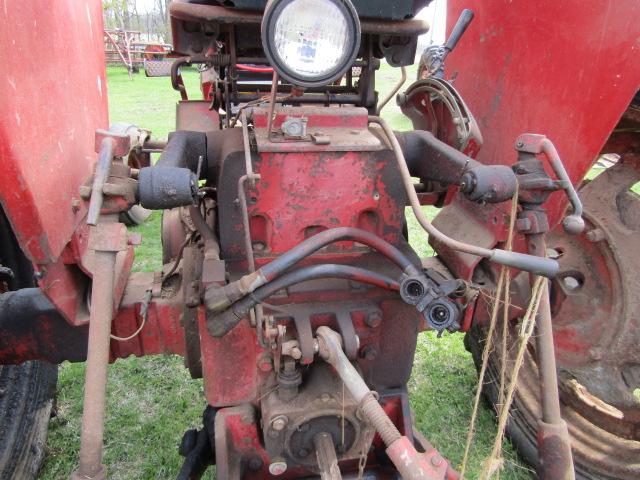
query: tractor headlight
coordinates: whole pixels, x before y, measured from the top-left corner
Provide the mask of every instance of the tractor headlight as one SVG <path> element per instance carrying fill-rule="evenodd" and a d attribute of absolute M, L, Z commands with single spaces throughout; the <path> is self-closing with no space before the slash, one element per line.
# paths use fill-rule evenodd
<path fill-rule="evenodd" d="M 356 10 L 349 0 L 271 0 L 266 7 L 262 22 L 262 40 L 266 55 L 272 65 L 283 78 L 298 86 L 318 86 L 330 84 L 343 75 L 354 62 L 358 52 L 360 41 L 360 25 Z"/>

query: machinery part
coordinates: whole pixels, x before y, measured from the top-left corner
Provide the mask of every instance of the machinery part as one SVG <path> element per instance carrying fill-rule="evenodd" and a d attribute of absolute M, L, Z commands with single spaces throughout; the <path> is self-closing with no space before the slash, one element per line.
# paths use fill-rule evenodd
<path fill-rule="evenodd" d="M 0 430 L 2 437 L 0 444 L 0 478 L 5 479 L 17 478 L 27 480 L 35 480 L 45 455 L 44 445 L 53 404 L 57 380 L 57 365 L 38 361 L 31 361 L 16 365 L 0 365 Z M 33 286 L 33 271 L 31 265 L 22 252 L 1 207 L 0 207 L 0 263 L 13 272 L 13 276 L 7 283 L 10 289 Z M 17 320 L 22 320 L 21 314 L 14 312 L 13 317 Z M 6 313 L 4 307 L 0 307 L 0 314 Z"/>
<path fill-rule="evenodd" d="M 74 327 L 68 324 L 39 288 L 23 288 L 16 291 L 0 294 L 0 351 L 4 363 L 21 363 L 26 359 L 37 359 L 55 364 L 61 363 L 66 360 L 73 361 L 84 361 L 86 356 L 87 327 Z"/>
<path fill-rule="evenodd" d="M 413 185 L 413 181 L 399 143 L 393 132 L 385 121 L 378 117 L 370 117 L 370 121 L 380 125 L 392 146 L 403 180 L 412 209 L 418 221 L 428 234 L 436 240 L 454 250 L 486 258 L 493 262 L 548 277 L 554 277 L 558 272 L 559 267 L 557 262 L 553 260 L 499 249 L 490 249 L 469 244 L 452 239 L 434 227 L 423 211 Z"/>
<path fill-rule="evenodd" d="M 206 160 L 207 156 L 207 137 L 205 133 L 193 131 L 185 131 L 179 130 L 169 134 L 167 143 L 164 147 L 156 165 L 166 167 L 174 167 L 187 168 L 196 174 L 201 162 L 201 158 Z M 206 178 L 208 174 L 206 161 L 202 161 L 201 177 Z"/>
<path fill-rule="evenodd" d="M 637 154 L 628 153 L 616 164 L 582 187 L 579 192 L 583 201 L 587 232 L 600 229 L 599 235 L 570 235 L 559 225 L 546 236 L 549 247 L 560 254 L 560 273 L 551 285 L 551 304 L 562 418 L 567 421 L 577 479 L 621 480 L 640 476 L 637 454 L 639 450 L 640 405 L 633 392 L 640 387 L 640 378 L 633 373 L 640 363 L 637 347 L 638 341 L 637 313 L 640 300 L 637 285 L 640 268 L 637 246 L 640 241 L 640 224 L 637 220 L 637 213 L 640 209 L 640 198 L 630 188 L 640 180 L 640 161 Z M 540 416 L 540 399 L 537 366 L 538 350 L 531 347 L 521 370 L 507 433 L 523 458 L 532 465 L 538 466 L 537 445 L 538 420 Z M 483 395 L 494 405 L 498 400 L 499 366 L 501 338 L 493 339 L 497 349 L 490 357 Z M 471 351 L 476 365 L 480 365 L 485 331 L 475 326 L 465 337 L 465 346 Z M 507 346 L 518 336 L 517 325 L 510 325 Z"/>
<path fill-rule="evenodd" d="M 477 122 L 461 96 L 449 82 L 435 77 L 424 78 L 417 81 L 413 84 L 402 94 L 397 96 L 397 102 L 406 116 L 411 119 L 414 129 L 431 132 L 435 137 L 471 157 L 475 157 L 483 143 L 482 135 Z M 430 108 L 424 107 L 430 104 Z"/>
<path fill-rule="evenodd" d="M 558 178 L 557 187 L 565 191 L 573 210 L 571 214 L 566 216 L 563 220 L 563 225 L 568 234 L 580 234 L 584 229 L 585 224 L 582 218 L 582 204 L 554 145 L 549 139 L 542 135 L 528 134 L 524 134 L 517 139 L 515 147 L 520 152 L 535 154 L 544 154 Z"/>
<path fill-rule="evenodd" d="M 325 432 L 321 432 L 314 437 L 314 442 L 320 474 L 321 480 L 343 480 L 338 465 L 334 443 L 331 435 Z"/>
<path fill-rule="evenodd" d="M 140 204 L 145 208 L 153 210 L 162 210 L 183 206 L 195 205 L 198 188 L 198 181 L 196 175 L 188 168 L 161 166 L 143 167 L 138 174 L 138 192 Z"/>
<path fill-rule="evenodd" d="M 119 220 L 123 223 L 128 226 L 135 226 L 143 224 L 150 216 L 153 212 L 139 205 L 134 205 L 128 211 L 121 213 Z"/>
<path fill-rule="evenodd" d="M 343 278 L 370 284 L 382 288 L 394 290 L 399 290 L 398 282 L 385 275 L 357 267 L 335 264 L 322 264 L 301 268 L 285 274 L 269 282 L 253 291 L 251 295 L 247 296 L 233 304 L 232 307 L 218 314 L 213 311 L 207 311 L 207 328 L 210 334 L 215 337 L 220 337 L 225 335 L 237 325 L 249 312 L 254 306 L 278 291 L 295 284 L 310 280 L 324 278 Z"/>
<path fill-rule="evenodd" d="M 387 104 L 397 93 L 404 84 L 407 78 L 407 72 L 406 67 L 402 66 L 401 69 L 401 77 L 398 82 L 394 87 L 382 101 L 380 101 L 376 110 L 376 115 L 379 115 L 382 110 Z"/>
<path fill-rule="evenodd" d="M 114 287 L 116 256 L 118 252 L 126 250 L 127 246 L 126 229 L 122 223 L 100 223 L 91 229 L 88 247 L 94 252 L 89 334 L 85 380 L 79 468 L 72 476 L 73 480 L 95 479 L 101 480 L 106 478 L 105 468 L 102 464 L 102 457 L 107 374 L 112 319 L 114 315 Z M 110 220 L 103 217 L 103 222 Z"/>
<path fill-rule="evenodd" d="M 455 280 L 445 280 L 438 283 L 433 279 L 438 277 L 433 271 L 426 270 L 427 275 L 419 276 L 411 276 L 403 278 L 400 285 L 400 295 L 405 302 L 411 305 L 415 305 L 417 310 L 423 313 L 429 327 L 439 332 L 444 330 L 455 331 L 459 328 L 460 308 L 447 296 L 461 296 L 466 288 L 463 282 Z"/>
<path fill-rule="evenodd" d="M 444 63 L 447 56 L 455 47 L 470 24 L 474 17 L 473 11 L 469 9 L 464 9 L 461 13 L 451 32 L 449 37 L 444 45 L 433 45 L 426 48 L 422 54 L 420 59 L 418 71 L 418 79 L 423 79 L 432 76 L 439 78 L 444 78 Z"/>
<path fill-rule="evenodd" d="M 94 175 L 92 186 L 90 202 L 87 215 L 87 224 L 92 225 L 96 225 L 99 216 L 103 201 L 103 188 L 106 182 L 114 155 L 114 140 L 109 137 L 104 137 L 99 150 L 99 156 Z"/>
<path fill-rule="evenodd" d="M 360 47 L 361 33 L 359 17 L 350 0 L 272 0 L 265 6 L 261 26 L 262 45 L 268 61 L 280 76 L 297 86 L 312 87 L 328 85 L 342 77 L 355 61 Z"/>
<path fill-rule="evenodd" d="M 363 416 L 376 430 L 385 444 L 387 454 L 403 478 L 409 480 L 434 480 L 443 479 L 454 475 L 447 462 L 434 450 L 418 453 L 410 440 L 401 434 L 388 416 L 355 368 L 350 362 L 342 350 L 340 335 L 323 325 L 317 329 L 319 356 L 333 367 L 338 375 L 343 381 L 346 388 L 360 405 L 360 410 Z"/>
<path fill-rule="evenodd" d="M 509 167 L 501 165 L 493 165 L 489 166 L 479 165 L 466 170 L 459 182 L 461 192 L 470 200 L 478 202 L 495 203 L 499 203 L 512 198 L 515 192 L 515 177 Z"/>
<path fill-rule="evenodd" d="M 185 458 L 182 466 L 175 480 L 197 480 L 202 477 L 209 465 L 215 464 L 215 451 L 214 430 L 216 409 L 207 405 L 203 414 L 203 428 L 200 430 L 193 429 L 187 430 L 184 434 L 178 449 L 179 454 Z"/>
<path fill-rule="evenodd" d="M 268 264 L 254 272 L 246 275 L 235 281 L 221 288 L 212 287 L 205 294 L 205 301 L 208 311 L 214 312 L 226 308 L 234 302 L 276 278 L 294 265 L 327 245 L 340 241 L 356 241 L 373 248 L 399 266 L 403 272 L 409 275 L 420 275 L 420 271 L 401 251 L 378 236 L 364 230 L 350 227 L 339 227 L 321 232 L 300 243 Z"/>
<path fill-rule="evenodd" d="M 570 440 L 566 424 L 561 415 L 557 379 L 557 374 L 550 304 L 549 282 L 544 280 L 538 309 L 535 320 L 536 324 L 535 336 L 541 404 L 541 419 L 538 425 L 538 454 L 540 462 L 539 475 L 542 480 L 575 480 L 575 475 L 571 451 Z M 533 254 L 546 255 L 546 245 L 543 233 L 525 235 L 529 252 Z"/>

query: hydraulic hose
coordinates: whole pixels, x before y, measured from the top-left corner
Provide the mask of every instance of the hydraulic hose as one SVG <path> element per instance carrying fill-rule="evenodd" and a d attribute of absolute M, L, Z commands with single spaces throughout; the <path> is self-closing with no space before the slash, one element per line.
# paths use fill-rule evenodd
<path fill-rule="evenodd" d="M 331 264 L 321 264 L 301 268 L 287 273 L 258 288 L 251 294 L 234 303 L 232 307 L 207 319 L 207 326 L 209 333 L 215 337 L 222 337 L 235 327 L 241 319 L 247 316 L 252 308 L 280 290 L 305 281 L 327 278 L 337 278 L 366 283 L 381 288 L 398 291 L 400 287 L 399 282 L 386 275 L 361 268 L 347 265 Z"/>
<path fill-rule="evenodd" d="M 432 225 L 422 210 L 421 206 L 413 185 L 413 181 L 399 143 L 391 128 L 381 117 L 370 116 L 368 121 L 380 125 L 393 150 L 412 209 L 419 223 L 430 237 L 454 250 L 488 259 L 490 261 L 548 277 L 553 277 L 559 272 L 559 266 L 557 262 L 551 259 L 497 249 L 490 249 L 462 242 L 449 237 Z"/>
<path fill-rule="evenodd" d="M 324 231 L 304 241 L 263 267 L 242 277 L 238 280 L 223 287 L 209 288 L 205 294 L 205 304 L 208 310 L 213 311 L 223 310 L 241 298 L 253 292 L 260 287 L 270 282 L 294 265 L 327 245 L 340 241 L 353 241 L 361 243 L 377 251 L 397 265 L 406 275 L 420 275 L 420 268 L 398 249 L 375 234 L 360 229 L 349 227 L 340 227 Z"/>

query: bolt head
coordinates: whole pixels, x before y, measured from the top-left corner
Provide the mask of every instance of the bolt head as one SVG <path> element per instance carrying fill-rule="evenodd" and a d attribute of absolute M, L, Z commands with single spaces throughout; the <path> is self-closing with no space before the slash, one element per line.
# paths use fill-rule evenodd
<path fill-rule="evenodd" d="M 440 455 L 436 454 L 431 459 L 431 463 L 434 467 L 438 467 L 442 464 L 444 460 L 443 459 Z"/>
<path fill-rule="evenodd" d="M 589 241 L 594 243 L 602 241 L 606 238 L 606 234 L 603 230 L 599 228 L 596 228 L 591 230 L 586 233 L 586 236 Z"/>
<path fill-rule="evenodd" d="M 380 325 L 382 321 L 382 317 L 381 312 L 377 311 L 375 311 L 370 313 L 366 316 L 365 321 L 366 325 L 371 328 L 376 328 Z"/>
<path fill-rule="evenodd" d="M 287 466 L 286 462 L 282 461 L 275 461 L 277 462 L 272 462 L 269 466 L 269 471 L 271 475 L 278 476 L 283 474 L 287 470 Z"/>
<path fill-rule="evenodd" d="M 272 421 L 271 426 L 273 430 L 278 431 L 282 431 L 286 426 L 288 422 L 288 421 L 287 417 L 283 416 L 278 416 Z"/>

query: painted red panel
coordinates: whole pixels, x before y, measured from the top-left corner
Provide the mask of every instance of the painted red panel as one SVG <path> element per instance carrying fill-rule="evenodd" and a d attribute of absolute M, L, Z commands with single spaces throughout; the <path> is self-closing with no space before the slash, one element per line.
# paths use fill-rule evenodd
<path fill-rule="evenodd" d="M 455 77 L 455 86 L 462 95 L 479 123 L 485 141 L 477 159 L 483 162 L 510 164 L 515 161 L 514 143 L 517 136 L 525 132 L 545 134 L 554 142 L 574 182 L 579 181 L 591 165 L 623 112 L 640 86 L 640 3 L 636 0 L 598 0 L 586 2 L 578 0 L 513 1 L 509 0 L 449 0 L 447 20 L 449 32 L 463 8 L 471 8 L 476 16 L 461 41 L 447 59 L 447 78 Z M 564 207 L 564 197 L 555 193 L 555 203 L 549 211 L 555 221 Z"/>
<path fill-rule="evenodd" d="M 100 0 L 31 0 L 31 1 L 0 1 L 0 132 L 0 201 L 25 252 L 32 261 L 42 264 L 51 263 L 58 257 L 84 215 L 84 206 L 74 214 L 71 201 L 78 198 L 78 188 L 90 175 L 96 156 L 94 152 L 94 130 L 108 126 L 106 81 L 104 67 L 102 9 Z"/>

